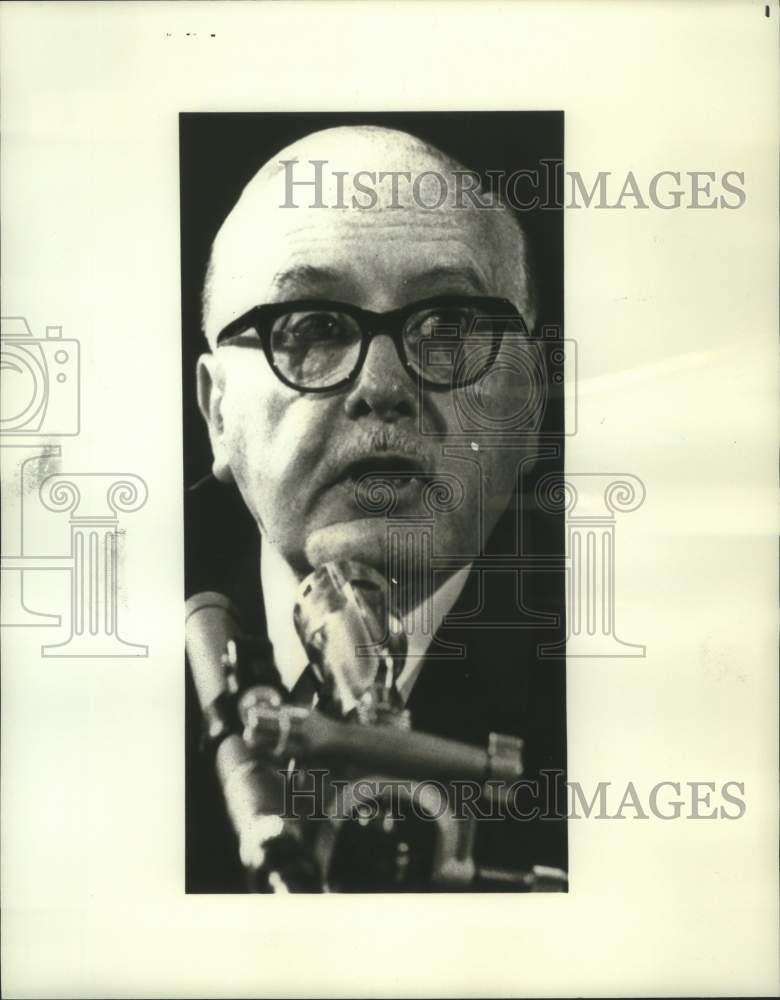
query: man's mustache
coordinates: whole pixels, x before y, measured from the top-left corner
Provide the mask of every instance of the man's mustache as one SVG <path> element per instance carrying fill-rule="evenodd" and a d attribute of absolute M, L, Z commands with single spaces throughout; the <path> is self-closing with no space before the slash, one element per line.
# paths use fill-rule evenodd
<path fill-rule="evenodd" d="M 409 474 L 432 475 L 435 471 L 435 457 L 417 437 L 399 428 L 384 427 L 365 430 L 351 438 L 336 445 L 333 452 L 327 457 L 323 472 L 323 479 L 330 485 L 348 478 L 357 478 L 361 475 L 373 472 L 390 475 L 394 472 L 398 474 Z"/>

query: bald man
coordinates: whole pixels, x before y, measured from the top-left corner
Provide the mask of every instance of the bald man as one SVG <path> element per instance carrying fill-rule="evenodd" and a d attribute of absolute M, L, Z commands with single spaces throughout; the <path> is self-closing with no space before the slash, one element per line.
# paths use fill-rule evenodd
<path fill-rule="evenodd" d="M 496 625 L 517 619 L 513 585 L 487 608 L 477 564 L 503 516 L 511 513 L 519 476 L 532 465 L 538 444 L 534 423 L 522 417 L 535 388 L 523 349 L 536 318 L 526 239 L 512 213 L 463 196 L 463 166 L 420 139 L 402 132 L 367 126 L 334 128 L 311 134 L 278 153 L 251 179 L 214 239 L 203 297 L 203 329 L 210 349 L 198 360 L 198 402 L 208 427 L 216 482 L 235 485 L 260 538 L 259 593 L 239 598 L 270 637 L 282 679 L 290 691 L 298 691 L 308 660 L 293 627 L 292 609 L 301 579 L 331 559 L 356 559 L 387 576 L 394 609 L 406 624 L 410 647 L 397 686 L 417 728 L 483 744 L 490 731 L 526 734 L 531 716 L 543 729 L 550 693 L 529 705 L 529 657 L 514 634 L 505 651 L 474 617 L 474 607 Z M 388 516 L 410 552 L 403 575 L 395 575 L 389 547 Z M 445 626 L 446 615 L 459 608 L 469 627 Z M 515 432 L 502 444 L 502 428 Z"/>

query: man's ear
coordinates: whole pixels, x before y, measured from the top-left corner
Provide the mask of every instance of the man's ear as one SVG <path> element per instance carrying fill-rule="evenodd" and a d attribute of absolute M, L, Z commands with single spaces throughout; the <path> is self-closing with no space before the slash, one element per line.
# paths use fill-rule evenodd
<path fill-rule="evenodd" d="M 214 354 L 203 354 L 198 360 L 197 369 L 197 395 L 199 408 L 207 424 L 213 456 L 212 471 L 216 479 L 225 484 L 234 481 L 228 458 L 228 450 L 225 438 L 222 406 L 224 395 L 224 375 L 222 368 Z"/>

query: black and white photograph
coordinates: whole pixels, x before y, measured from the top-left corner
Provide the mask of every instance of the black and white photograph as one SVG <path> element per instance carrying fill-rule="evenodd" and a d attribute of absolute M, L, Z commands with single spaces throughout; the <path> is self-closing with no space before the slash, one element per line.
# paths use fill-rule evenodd
<path fill-rule="evenodd" d="M 194 399 L 185 416 L 185 460 L 212 470 L 188 484 L 185 517 L 188 653 L 198 706 L 188 748 L 187 861 L 189 891 L 234 891 L 244 883 L 257 891 L 566 891 L 565 813 L 558 803 L 565 781 L 565 644 L 562 503 L 554 504 L 563 471 L 562 207 L 550 203 L 526 224 L 519 184 L 562 169 L 563 115 L 555 113 L 409 115 L 185 115 L 181 116 L 183 355 Z M 480 171 L 464 165 L 478 155 Z"/>
<path fill-rule="evenodd" d="M 10 998 L 435 997 L 773 997 L 780 991 L 777 608 L 778 280 L 780 9 L 776 1 L 478 0 L 82 2 L 0 0 L 0 459 L 3 546 L 0 555 L 0 995 Z"/>

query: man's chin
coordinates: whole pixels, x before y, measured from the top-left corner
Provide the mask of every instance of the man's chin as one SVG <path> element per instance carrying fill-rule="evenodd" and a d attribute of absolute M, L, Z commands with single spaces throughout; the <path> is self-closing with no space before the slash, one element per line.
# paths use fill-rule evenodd
<path fill-rule="evenodd" d="M 361 562 L 373 568 L 385 576 L 387 569 L 387 522 L 382 518 L 373 517 L 341 521 L 313 530 L 307 537 L 304 550 L 307 562 L 315 569 L 327 562 L 347 559 Z"/>

